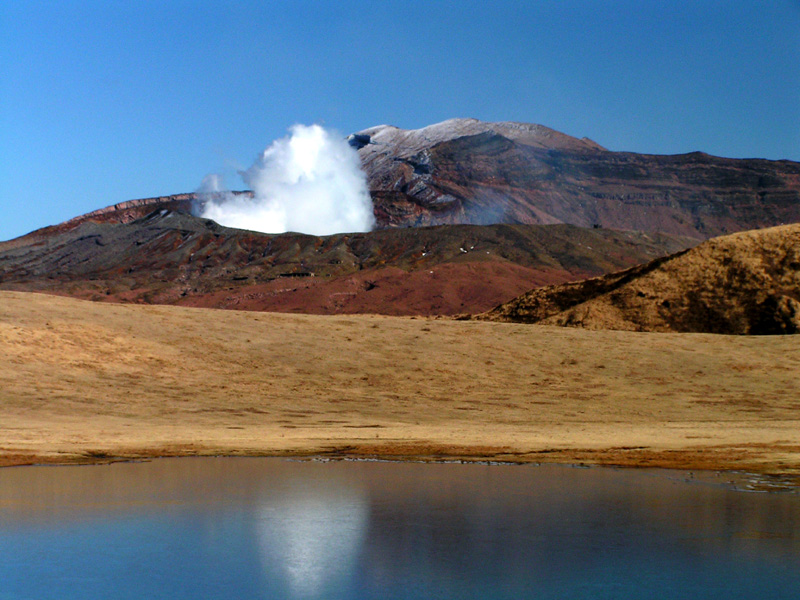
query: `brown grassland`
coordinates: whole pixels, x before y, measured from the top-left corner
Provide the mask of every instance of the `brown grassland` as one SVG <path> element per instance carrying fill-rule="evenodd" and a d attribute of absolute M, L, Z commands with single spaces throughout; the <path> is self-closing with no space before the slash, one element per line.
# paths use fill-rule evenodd
<path fill-rule="evenodd" d="M 585 330 L 534 325 L 418 318 L 294 315 L 156 306 L 111 305 L 28 293 L 0 292 L 0 465 L 85 462 L 175 455 L 311 455 L 435 460 L 453 458 L 523 462 L 543 461 L 700 469 L 741 469 L 800 478 L 800 336 L 734 336 Z"/>

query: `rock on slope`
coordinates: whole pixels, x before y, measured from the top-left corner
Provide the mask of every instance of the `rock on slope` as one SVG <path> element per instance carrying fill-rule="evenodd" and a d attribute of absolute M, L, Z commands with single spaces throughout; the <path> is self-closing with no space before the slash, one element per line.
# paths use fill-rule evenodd
<path fill-rule="evenodd" d="M 800 162 L 719 158 L 702 153 L 662 156 L 609 151 L 591 140 L 574 138 L 539 125 L 520 123 L 488 123 L 470 119 L 454 119 L 416 130 L 405 130 L 385 125 L 363 130 L 354 138 L 367 176 L 379 227 L 431 225 L 449 223 L 557 223 L 664 232 L 703 239 L 722 234 L 800 221 Z"/>
<path fill-rule="evenodd" d="M 729 334 L 784 334 L 800 332 L 800 223 L 761 230 L 738 233 L 710 240 L 695 248 L 624 271 L 585 281 L 536 289 L 494 309 L 482 317 L 492 320 L 536 323 L 589 328 L 646 331 L 698 332 Z"/>

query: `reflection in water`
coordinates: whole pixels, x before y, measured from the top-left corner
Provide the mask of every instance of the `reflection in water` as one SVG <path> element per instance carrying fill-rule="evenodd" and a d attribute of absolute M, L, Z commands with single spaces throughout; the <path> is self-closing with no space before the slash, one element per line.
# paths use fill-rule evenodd
<path fill-rule="evenodd" d="M 165 597 L 173 599 L 249 598 L 260 599 L 474 598 L 484 600 L 520 598 L 795 598 L 800 585 L 800 494 L 743 494 L 710 484 L 689 484 L 668 474 L 598 469 L 437 464 L 333 463 L 293 462 L 274 459 L 180 459 L 99 467 L 0 469 L 0 600 Z"/>
<path fill-rule="evenodd" d="M 279 565 L 295 598 L 324 597 L 326 590 L 340 588 L 345 585 L 348 575 L 354 571 L 366 530 L 369 510 L 367 498 L 356 490 L 345 489 L 317 490 L 312 495 L 307 488 L 297 487 L 283 493 L 279 498 L 264 502 L 258 507 L 255 527 L 266 570 L 271 571 L 274 565 Z"/>

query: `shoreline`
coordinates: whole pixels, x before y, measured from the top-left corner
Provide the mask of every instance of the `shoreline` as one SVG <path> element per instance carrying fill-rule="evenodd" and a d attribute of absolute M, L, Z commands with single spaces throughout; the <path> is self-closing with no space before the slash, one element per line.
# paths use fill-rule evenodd
<path fill-rule="evenodd" d="M 205 426 L 189 427 L 192 441 L 186 441 L 186 426 L 180 430 L 183 435 L 171 442 L 155 441 L 166 438 L 148 422 L 126 423 L 116 430 L 100 431 L 92 419 L 68 424 L 56 422 L 45 428 L 41 422 L 37 428 L 26 426 L 42 440 L 23 448 L 0 444 L 0 466 L 101 464 L 120 461 L 181 457 L 260 457 L 341 460 L 367 460 L 425 462 L 493 462 L 507 464 L 564 464 L 637 469 L 664 469 L 713 472 L 747 472 L 800 483 L 800 443 L 788 439 L 800 430 L 800 421 L 794 420 L 747 427 L 704 423 L 659 423 L 642 426 L 585 423 L 566 433 L 550 422 L 546 428 L 534 423 L 525 431 L 484 422 L 477 424 L 489 432 L 475 431 L 475 425 L 427 424 L 415 428 L 402 424 L 361 426 L 378 432 L 374 438 L 354 437 L 340 427 L 304 428 L 291 424 L 292 438 L 273 429 L 235 427 L 239 440 L 231 436 L 231 431 Z M 695 441 L 702 437 L 708 440 L 704 445 Z"/>
<path fill-rule="evenodd" d="M 800 473 L 779 473 L 762 470 L 758 465 L 741 465 L 735 468 L 728 467 L 716 468 L 706 463 L 695 463 L 680 461 L 629 462 L 624 464 L 615 462 L 589 461 L 574 462 L 569 459 L 570 453 L 565 451 L 565 457 L 549 460 L 536 452 L 524 457 L 510 458 L 506 455 L 434 455 L 377 455 L 361 454 L 356 451 L 347 453 L 289 452 L 263 453 L 217 453 L 209 452 L 164 453 L 146 452 L 116 456 L 101 456 L 78 455 L 60 458 L 43 456 L 0 455 L 0 468 L 39 467 L 102 466 L 120 463 L 148 462 L 173 459 L 209 459 L 213 458 L 272 459 L 323 462 L 364 462 L 477 465 L 496 466 L 537 466 L 554 465 L 576 468 L 600 468 L 645 471 L 666 476 L 675 473 L 676 479 L 688 483 L 698 483 L 721 486 L 734 491 L 749 493 L 783 493 L 800 494 Z"/>

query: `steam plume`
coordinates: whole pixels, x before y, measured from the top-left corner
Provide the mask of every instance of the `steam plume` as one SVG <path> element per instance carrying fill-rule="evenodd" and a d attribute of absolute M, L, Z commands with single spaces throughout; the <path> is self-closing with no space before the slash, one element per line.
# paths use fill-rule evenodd
<path fill-rule="evenodd" d="M 201 203 L 200 214 L 223 225 L 269 233 L 293 231 L 317 235 L 326 235 L 345 232 L 369 231 L 374 224 L 373 207 L 358 155 L 345 140 L 317 125 L 308 126 L 296 125 L 290 129 L 290 135 L 272 143 L 249 169 L 239 172 L 243 180 L 253 191 L 253 197 L 221 191 L 220 177 L 216 175 L 206 176 L 200 191 Z"/>

